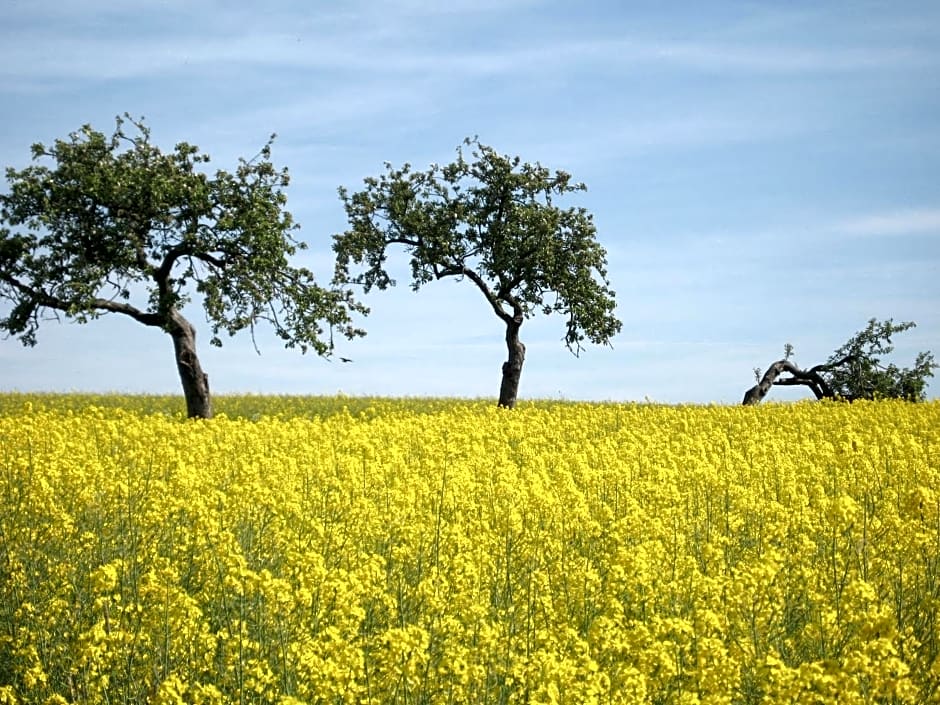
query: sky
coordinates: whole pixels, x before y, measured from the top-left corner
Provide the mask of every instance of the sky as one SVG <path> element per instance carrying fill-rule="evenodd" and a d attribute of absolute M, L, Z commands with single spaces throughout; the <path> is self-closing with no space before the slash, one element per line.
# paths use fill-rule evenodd
<path fill-rule="evenodd" d="M 119 113 L 143 116 L 162 150 L 186 140 L 211 155 L 213 168 L 233 170 L 239 157 L 251 158 L 275 132 L 272 160 L 291 174 L 287 205 L 309 247 L 298 260 L 326 284 L 333 275 L 332 235 L 349 227 L 336 188 L 357 189 L 388 162 L 421 168 L 452 161 L 463 138 L 475 136 L 498 151 L 570 173 L 588 189 L 571 202 L 593 213 L 623 328 L 610 347 L 589 347 L 576 358 L 563 346 L 564 320 L 535 316 L 521 328 L 527 351 L 519 398 L 737 404 L 754 380 L 754 367 L 767 368 L 790 342 L 802 367 L 820 363 L 872 318 L 916 321 L 918 327 L 896 338 L 893 362 L 909 366 L 919 350 L 940 351 L 940 8 L 936 0 L 708 2 L 524 0 L 243 1 L 239 0 L 0 0 L 0 166 L 24 168 L 33 142 L 52 142 L 87 124 L 109 134 Z M 362 297 L 372 313 L 358 322 L 369 334 L 352 342 L 339 339 L 333 361 L 284 349 L 273 336 L 259 329 L 257 353 L 247 333 L 212 349 L 204 313 L 195 305 L 185 311 L 199 331 L 200 356 L 214 393 L 497 397 L 505 346 L 502 325 L 470 282 L 445 280 L 411 291 L 404 252 L 391 252 L 389 262 L 401 275 L 398 287 Z M 113 314 L 84 325 L 46 321 L 32 349 L 13 339 L 0 340 L 0 390 L 179 393 L 170 337 Z M 787 400 L 810 396 L 806 388 L 779 388 L 769 398 Z"/>

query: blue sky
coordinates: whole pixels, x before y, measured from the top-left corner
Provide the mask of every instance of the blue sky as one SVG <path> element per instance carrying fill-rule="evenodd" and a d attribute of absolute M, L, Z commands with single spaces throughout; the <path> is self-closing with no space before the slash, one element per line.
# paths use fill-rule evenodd
<path fill-rule="evenodd" d="M 463 137 L 475 135 L 499 151 L 570 172 L 589 189 L 576 200 L 594 214 L 624 328 L 610 348 L 590 348 L 576 359 L 563 347 L 563 320 L 535 317 L 521 329 L 528 351 L 519 397 L 736 403 L 753 381 L 752 367 L 767 367 L 792 342 L 799 365 L 819 363 L 872 317 L 917 321 L 918 328 L 897 338 L 896 362 L 907 365 L 919 349 L 940 352 L 940 2 L 586 2 L 522 0 L 228 2 L 179 0 L 0 0 L 0 166 L 24 167 L 33 141 L 50 142 L 87 123 L 107 132 L 120 112 L 146 116 L 154 142 L 166 149 L 183 140 L 199 145 L 224 170 L 255 154 L 274 131 L 274 163 L 290 168 L 289 207 L 310 247 L 301 260 L 326 282 L 332 275 L 331 235 L 347 227 L 336 187 L 356 188 L 387 161 L 421 166 L 450 161 Z M 214 392 L 496 397 L 505 350 L 501 325 L 469 282 L 437 281 L 414 294 L 403 280 L 398 288 L 368 296 L 367 338 L 338 344 L 338 353 L 355 360 L 347 365 L 283 350 L 270 336 L 259 335 L 260 358 L 246 334 L 214 350 L 200 309 L 187 311 L 202 333 L 201 356 Z M 47 323 L 34 349 L 0 339 L 0 390 L 179 391 L 169 336 L 113 315 L 87 325 Z M 803 389 L 774 390 L 777 400 L 807 396 Z"/>

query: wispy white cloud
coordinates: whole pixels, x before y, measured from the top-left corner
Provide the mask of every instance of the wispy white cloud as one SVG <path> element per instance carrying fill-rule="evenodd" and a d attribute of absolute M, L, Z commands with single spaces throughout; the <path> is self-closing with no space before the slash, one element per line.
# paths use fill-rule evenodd
<path fill-rule="evenodd" d="M 439 2 L 435 0 L 385 0 L 377 4 L 382 8 L 383 13 L 395 12 L 404 12 L 425 17 L 429 15 L 460 15 L 490 13 L 505 13 L 523 8 L 533 7 L 539 5 L 539 0 L 450 0 L 446 2 Z M 365 2 L 365 6 L 375 5 L 375 3 Z"/>
<path fill-rule="evenodd" d="M 909 209 L 870 214 L 849 219 L 836 223 L 834 230 L 848 234 L 859 236 L 884 236 L 918 234 L 932 234 L 940 236 L 940 208 L 922 208 L 920 209 Z"/>
<path fill-rule="evenodd" d="M 787 138 L 823 129 L 826 125 L 819 121 L 813 122 L 803 117 L 752 110 L 742 107 L 736 114 L 715 108 L 702 107 L 699 111 L 665 117 L 634 116 L 626 115 L 614 108 L 608 118 L 602 115 L 592 116 L 592 122 L 583 129 L 574 131 L 569 128 L 547 138 L 543 135 L 535 145 L 525 145 L 525 137 L 520 135 L 520 142 L 535 153 L 552 155 L 565 168 L 580 171 L 612 164 L 622 164 L 624 156 L 645 153 L 663 154 L 665 150 L 686 150 L 704 147 L 743 145 Z"/>
<path fill-rule="evenodd" d="M 589 65 L 608 71 L 633 71 L 653 66 L 684 71 L 768 74 L 844 72 L 940 66 L 940 52 L 922 47 L 779 45 L 754 44 L 739 40 L 723 41 L 676 40 L 644 35 L 611 37 L 601 34 L 562 36 L 554 33 L 534 33 L 528 37 L 509 32 L 483 40 L 467 38 L 455 44 L 434 40 L 435 16 L 474 12 L 494 15 L 511 11 L 514 5 L 462 3 L 434 13 L 423 2 L 396 2 L 382 12 L 371 6 L 338 14 L 311 12 L 303 22 L 291 24 L 275 11 L 252 22 L 237 21 L 244 12 L 219 12 L 219 21 L 209 21 L 209 15 L 186 11 L 184 5 L 152 6 L 138 15 L 117 14 L 121 7 L 109 2 L 99 3 L 104 19 L 100 25 L 81 23 L 65 9 L 57 20 L 0 30 L 6 60 L 0 63 L 0 76 L 10 79 L 79 79 L 102 80 L 148 76 L 221 64 L 248 66 L 376 72 L 381 75 L 466 77 L 551 72 L 570 73 Z M 175 15 L 184 25 L 181 32 L 151 31 L 145 15 L 148 10 L 161 19 L 158 27 Z M 410 21 L 420 6 L 422 22 Z M 34 17 L 52 16 L 40 8 Z"/>
<path fill-rule="evenodd" d="M 940 56 L 937 52 L 905 47 L 845 47 L 831 48 L 797 45 L 758 46 L 745 44 L 718 44 L 698 42 L 664 42 L 638 45 L 637 55 L 648 60 L 657 60 L 691 69 L 711 71 L 730 71 L 752 73 L 795 73 L 846 72 L 879 69 L 894 69 L 940 65 Z"/>

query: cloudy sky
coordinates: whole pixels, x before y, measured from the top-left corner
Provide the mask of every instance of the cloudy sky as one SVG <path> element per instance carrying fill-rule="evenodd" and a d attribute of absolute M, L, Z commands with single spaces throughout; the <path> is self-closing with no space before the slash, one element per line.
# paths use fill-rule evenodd
<path fill-rule="evenodd" d="M 63 137 L 87 122 L 107 133 L 120 112 L 146 117 L 154 142 L 166 149 L 185 139 L 211 154 L 215 168 L 233 168 L 239 156 L 251 157 L 276 132 L 273 161 L 290 169 L 289 207 L 310 247 L 303 260 L 326 282 L 332 275 L 331 236 L 347 227 L 336 187 L 356 188 L 387 161 L 421 166 L 450 161 L 463 137 L 475 135 L 499 151 L 570 172 L 589 188 L 577 201 L 594 214 L 624 328 L 610 348 L 590 348 L 576 359 L 563 347 L 563 320 L 532 318 L 521 330 L 528 349 L 520 397 L 736 403 L 753 380 L 752 369 L 778 359 L 789 341 L 800 365 L 818 364 L 871 317 L 916 321 L 919 327 L 897 339 L 896 362 L 907 365 L 919 350 L 940 348 L 940 2 L 903 0 L 827 2 L 484 0 L 279 1 L 205 0 L 0 0 L 0 165 L 22 168 L 29 162 L 29 144 Z M 337 345 L 350 364 L 299 355 L 261 334 L 259 358 L 248 335 L 211 349 L 201 310 L 188 312 L 203 332 L 202 359 L 215 392 L 496 397 L 504 351 L 501 325 L 469 282 L 443 281 L 413 293 L 407 285 L 368 296 L 367 338 Z M 51 322 L 41 329 L 37 348 L 0 339 L 0 389 L 178 392 L 170 338 L 153 329 L 112 316 L 84 326 Z M 800 388 L 773 393 L 779 399 L 807 396 Z"/>

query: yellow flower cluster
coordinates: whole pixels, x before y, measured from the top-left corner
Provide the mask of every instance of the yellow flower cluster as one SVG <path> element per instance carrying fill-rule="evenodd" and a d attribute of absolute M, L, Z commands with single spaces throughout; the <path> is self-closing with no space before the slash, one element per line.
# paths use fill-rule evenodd
<path fill-rule="evenodd" d="M 529 703 L 824 704 L 940 702 L 940 403 L 836 403 L 727 407 L 541 403 L 501 411 L 488 402 L 232 398 L 218 400 L 219 417 L 209 422 L 187 421 L 154 399 L 129 397 L 95 405 L 76 397 L 3 395 L 0 403 L 0 703 Z"/>

